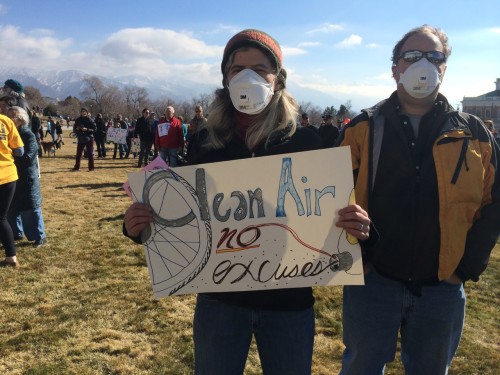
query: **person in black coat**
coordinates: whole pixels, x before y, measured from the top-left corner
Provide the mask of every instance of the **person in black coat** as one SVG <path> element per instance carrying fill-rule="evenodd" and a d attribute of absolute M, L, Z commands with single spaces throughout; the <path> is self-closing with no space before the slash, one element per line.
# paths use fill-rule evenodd
<path fill-rule="evenodd" d="M 101 158 L 105 158 L 106 156 L 106 150 L 105 143 L 107 130 L 106 123 L 105 123 L 101 113 L 98 113 L 95 118 L 96 131 L 95 136 L 95 141 L 97 149 L 98 156 L 96 157 Z"/>
<path fill-rule="evenodd" d="M 154 113 L 150 114 L 150 110 L 148 108 L 144 108 L 142 112 L 142 116 L 137 119 L 135 130 L 135 135 L 139 137 L 140 141 L 140 148 L 139 155 L 138 166 L 140 169 L 144 160 L 144 165 L 147 165 L 148 163 L 150 153 L 155 140 L 155 129 L 153 124 L 155 117 Z"/>
<path fill-rule="evenodd" d="M 85 108 L 81 108 L 80 116 L 75 121 L 73 129 L 73 132 L 77 134 L 78 143 L 77 145 L 76 160 L 74 168 L 72 170 L 77 172 L 80 168 L 80 163 L 82 155 L 84 148 L 86 149 L 86 154 L 88 157 L 88 165 L 89 171 L 94 171 L 94 158 L 93 151 L 94 139 L 94 135 L 96 131 L 96 125 L 92 119 L 90 118 L 88 110 Z"/>
<path fill-rule="evenodd" d="M 15 123 L 21 138 L 24 144 L 24 154 L 19 157 L 15 157 L 15 162 L 19 179 L 18 179 L 13 201 L 9 210 L 8 219 L 13 230 L 15 238 L 20 239 L 24 234 L 29 241 L 34 241 L 34 246 L 39 247 L 46 243 L 46 236 L 44 222 L 42 212 L 42 196 L 40 184 L 38 161 L 38 144 L 35 136 L 29 126 L 29 117 L 26 111 L 22 107 L 14 106 L 9 109 L 7 114 Z"/>
<path fill-rule="evenodd" d="M 31 129 L 34 134 L 35 135 L 38 146 L 38 155 L 40 158 L 43 154 L 41 143 L 40 133 L 43 133 L 43 130 L 40 118 L 38 116 L 35 110 L 31 110 Z"/>
<path fill-rule="evenodd" d="M 333 123 L 333 116 L 329 113 L 325 118 L 325 123 L 320 126 L 318 131 L 319 135 L 322 139 L 324 148 L 328 148 L 334 146 L 340 134 L 339 129 Z"/>

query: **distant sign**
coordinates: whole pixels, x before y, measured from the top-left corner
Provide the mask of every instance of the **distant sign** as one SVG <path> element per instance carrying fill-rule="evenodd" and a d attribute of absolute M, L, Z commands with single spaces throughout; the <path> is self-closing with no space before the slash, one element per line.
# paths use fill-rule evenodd
<path fill-rule="evenodd" d="M 119 128 L 110 127 L 107 131 L 107 141 L 119 144 L 126 144 L 126 138 L 128 130 Z"/>

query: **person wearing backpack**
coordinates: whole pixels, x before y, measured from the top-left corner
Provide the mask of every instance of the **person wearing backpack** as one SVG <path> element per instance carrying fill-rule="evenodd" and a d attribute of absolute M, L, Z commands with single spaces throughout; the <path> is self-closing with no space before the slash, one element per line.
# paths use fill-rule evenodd
<path fill-rule="evenodd" d="M 345 286 L 343 297 L 343 334 L 345 347 L 341 374 L 383 374 L 386 363 L 394 361 L 399 333 L 401 340 L 401 357 L 406 374 L 447 374 L 460 341 L 465 314 L 465 281 L 478 282 L 500 233 L 500 149 L 481 120 L 472 115 L 456 111 L 440 91 L 451 50 L 446 34 L 438 28 L 425 25 L 410 31 L 394 46 L 392 57 L 392 71 L 397 87 L 389 98 L 362 112 L 347 125 L 341 135 L 340 146 L 350 146 L 353 167 L 357 203 L 366 210 L 380 238 L 373 245 L 362 244 L 365 279 L 365 286 Z"/>

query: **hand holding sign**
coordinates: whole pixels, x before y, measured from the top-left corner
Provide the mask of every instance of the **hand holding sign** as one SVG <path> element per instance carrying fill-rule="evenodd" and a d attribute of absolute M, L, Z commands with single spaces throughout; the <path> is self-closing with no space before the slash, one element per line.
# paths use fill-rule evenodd
<path fill-rule="evenodd" d="M 130 187 L 135 197 L 151 207 L 153 222 L 142 234 L 152 285 L 156 297 L 178 294 L 205 292 L 289 288 L 316 285 L 363 284 L 363 273 L 359 244 L 347 241 L 344 229 L 335 225 L 339 209 L 347 205 L 353 188 L 349 148 L 336 148 L 323 150 L 178 168 L 162 171 L 144 171 L 129 174 Z M 310 167 L 313 160 L 336 160 L 334 167 L 329 163 L 319 163 L 312 171 Z M 351 208 L 348 215 L 351 227 L 354 221 L 350 215 L 360 215 Z M 263 162 L 266 166 L 265 171 L 261 167 Z"/>

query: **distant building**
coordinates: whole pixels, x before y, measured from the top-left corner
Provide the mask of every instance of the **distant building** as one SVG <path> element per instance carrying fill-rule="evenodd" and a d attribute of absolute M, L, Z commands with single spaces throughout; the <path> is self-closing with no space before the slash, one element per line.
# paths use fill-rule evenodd
<path fill-rule="evenodd" d="M 462 104 L 463 111 L 469 113 L 473 114 L 479 117 L 483 120 L 493 120 L 496 129 L 500 132 L 500 78 L 497 78 L 495 84 L 497 85 L 495 90 L 476 97 L 464 97 Z"/>

